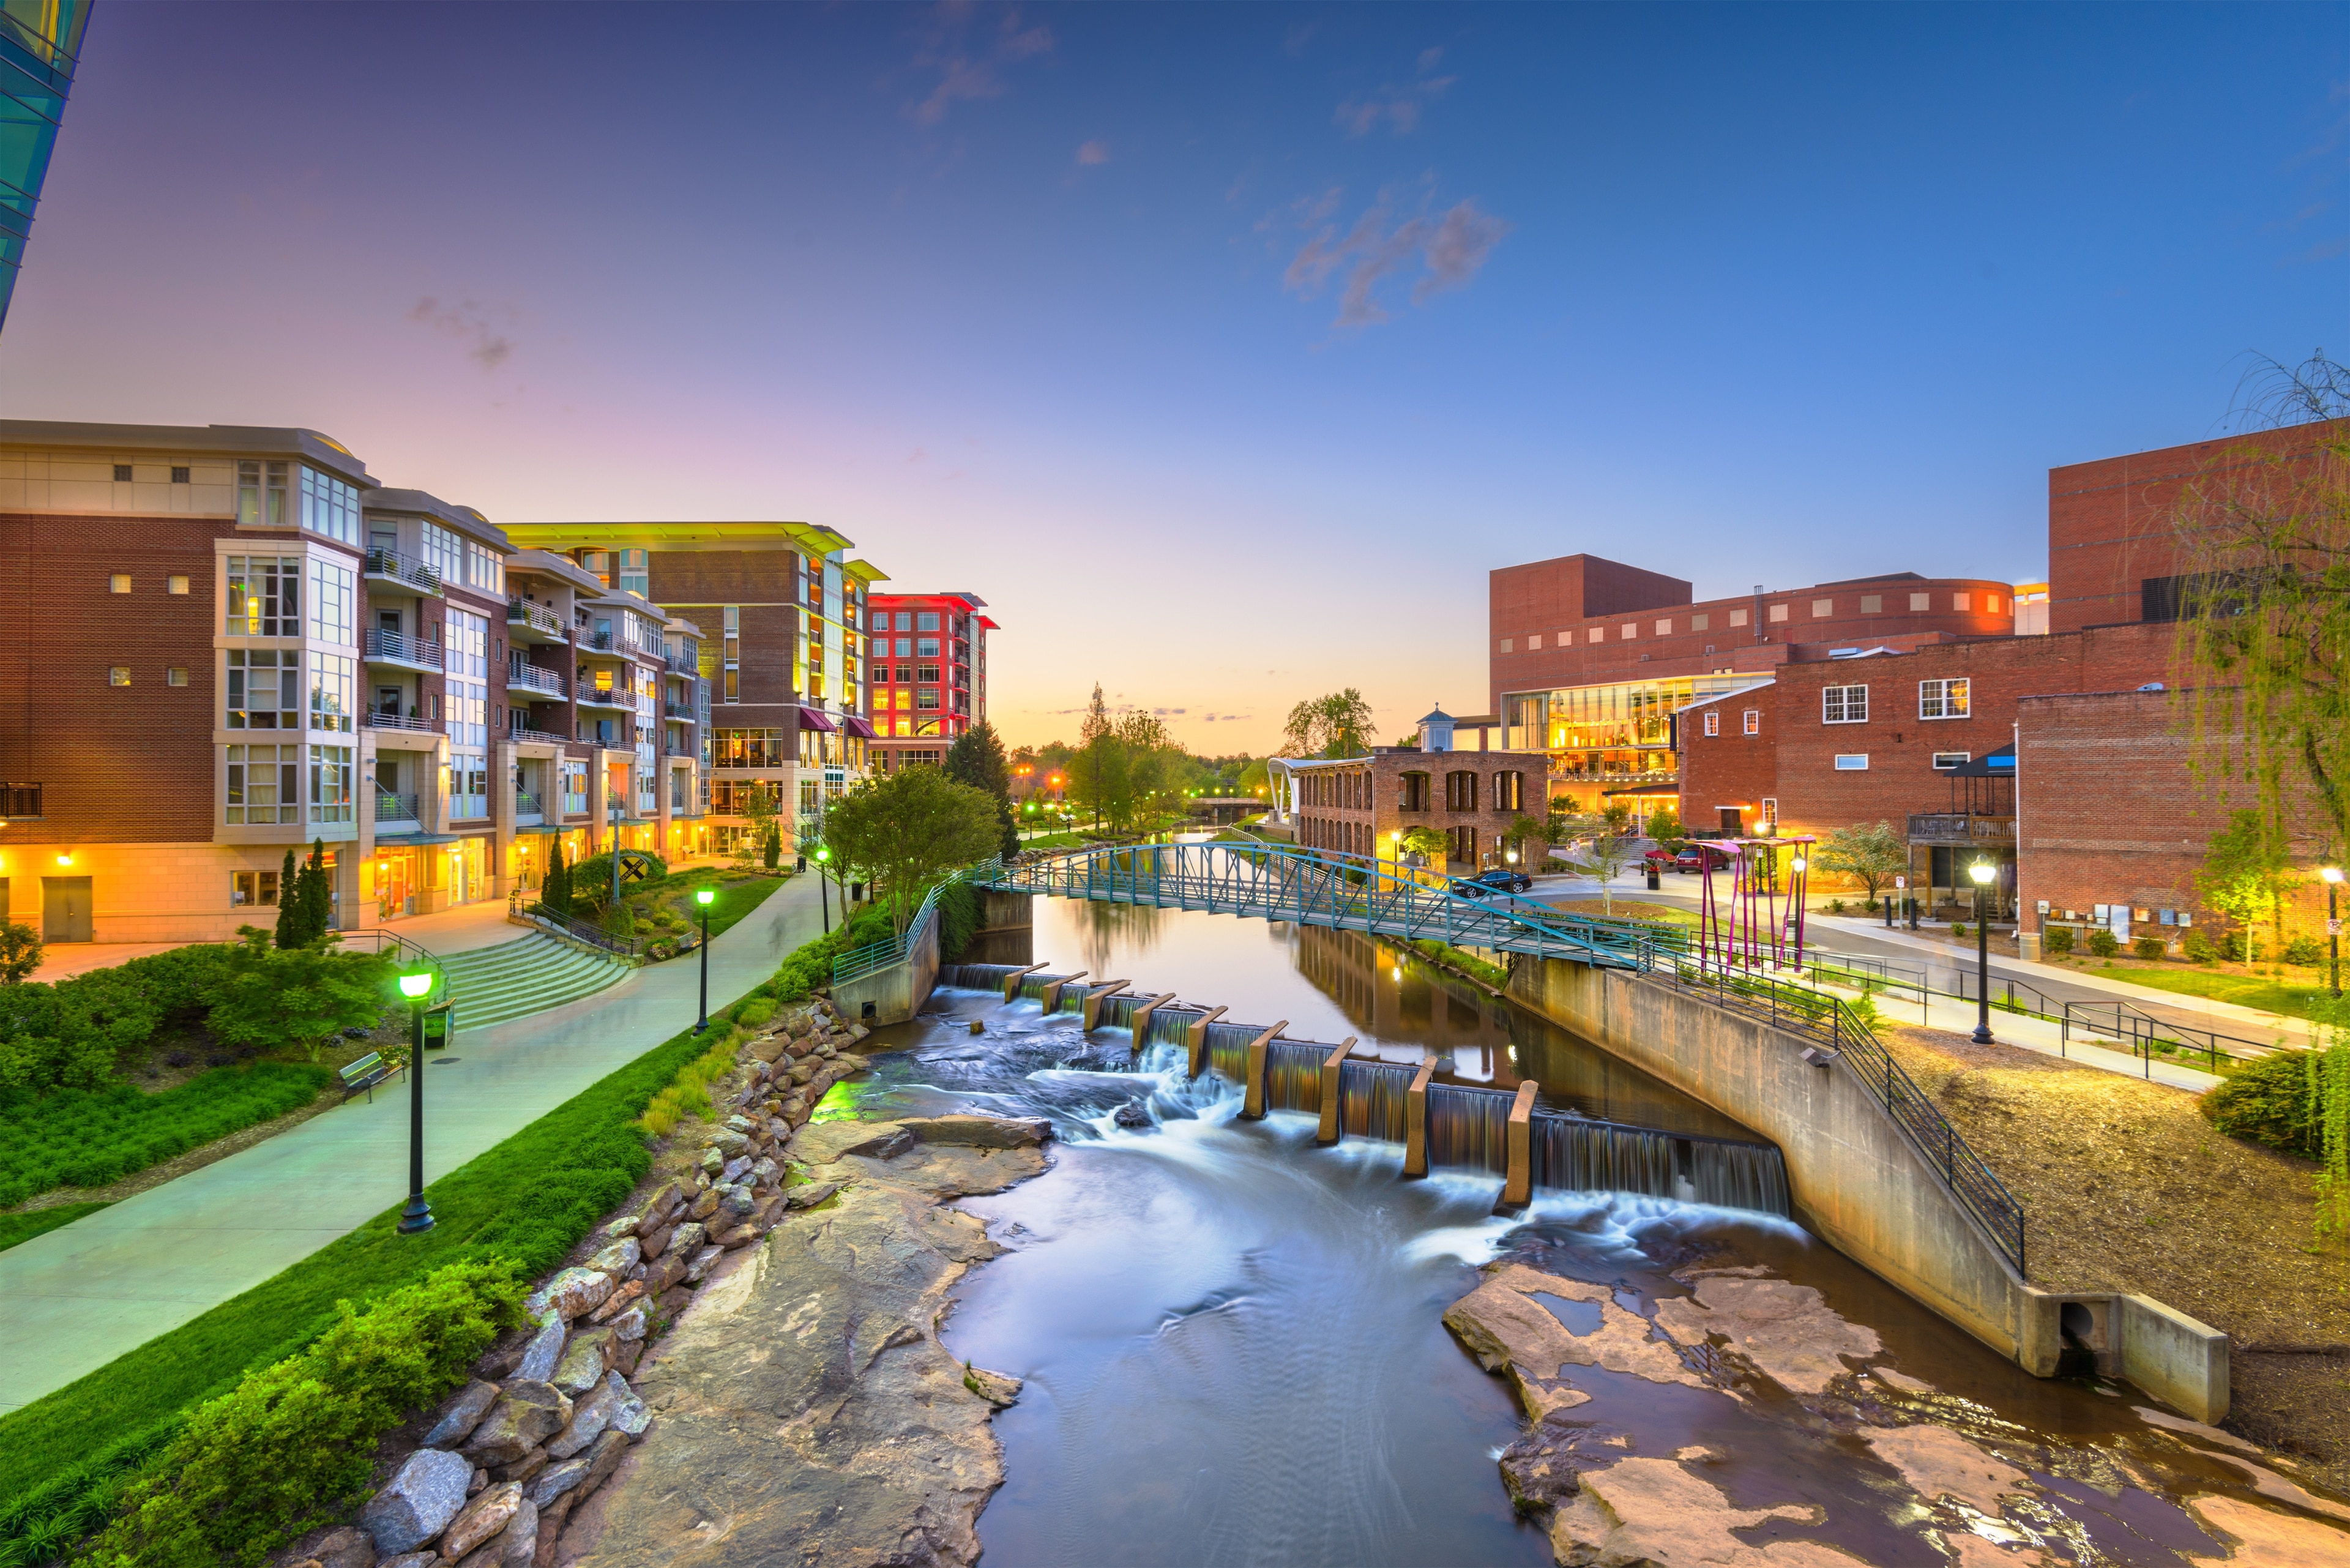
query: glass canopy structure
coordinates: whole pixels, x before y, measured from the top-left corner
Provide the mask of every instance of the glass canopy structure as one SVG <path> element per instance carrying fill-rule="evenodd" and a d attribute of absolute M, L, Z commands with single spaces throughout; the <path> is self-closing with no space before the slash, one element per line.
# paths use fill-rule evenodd
<path fill-rule="evenodd" d="M 4 325 L 77 64 L 91 0 L 0 0 L 0 327 Z"/>

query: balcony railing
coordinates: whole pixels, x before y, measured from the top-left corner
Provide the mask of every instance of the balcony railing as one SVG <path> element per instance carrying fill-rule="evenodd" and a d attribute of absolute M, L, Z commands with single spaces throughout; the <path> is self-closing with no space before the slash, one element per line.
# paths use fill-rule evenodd
<path fill-rule="evenodd" d="M 442 594 L 442 581 L 437 571 L 421 562 L 391 549 L 378 547 L 368 550 L 365 569 L 366 577 L 395 582 L 433 595 Z"/>
<path fill-rule="evenodd" d="M 581 705 L 634 711 L 634 700 L 630 694 L 616 688 L 602 688 L 584 683 L 578 687 L 577 700 Z"/>
<path fill-rule="evenodd" d="M 664 666 L 670 673 L 698 678 L 701 672 L 698 657 L 694 655 L 668 654 L 664 658 Z"/>
<path fill-rule="evenodd" d="M 565 637 L 565 628 L 561 618 L 549 608 L 520 600 L 510 600 L 506 610 L 509 626 L 524 627 L 558 639 Z"/>
<path fill-rule="evenodd" d="M 693 722 L 696 717 L 696 711 L 692 704 L 665 700 L 662 704 L 663 715 L 666 719 L 688 722 Z"/>
<path fill-rule="evenodd" d="M 557 700 L 567 695 L 567 684 L 562 675 L 510 659 L 506 682 L 510 689 L 522 689 L 542 693 Z"/>
<path fill-rule="evenodd" d="M 613 816 L 626 815 L 627 803 L 624 795 L 608 793 L 607 801 L 608 815 Z"/>
<path fill-rule="evenodd" d="M 588 632 L 583 631 L 578 638 L 579 648 L 584 651 L 616 652 L 615 634 L 608 632 Z"/>
<path fill-rule="evenodd" d="M 378 823 L 397 822 L 421 822 L 418 794 L 399 794 L 379 791 L 377 794 L 375 819 Z"/>
<path fill-rule="evenodd" d="M 366 631 L 365 656 L 370 661 L 400 663 L 438 671 L 443 668 L 442 652 L 439 644 L 380 628 L 370 628 Z"/>
<path fill-rule="evenodd" d="M 441 729 L 440 722 L 390 711 L 369 710 L 365 717 L 366 727 L 372 729 L 398 730 L 438 734 Z"/>
<path fill-rule="evenodd" d="M 515 795 L 515 812 L 518 816 L 542 815 L 542 804 L 538 795 L 530 792 L 518 790 Z"/>
<path fill-rule="evenodd" d="M 521 724 L 511 724 L 509 732 L 509 739 L 515 742 L 525 743 L 541 743 L 560 745 L 567 742 L 567 737 L 551 732 L 536 730 Z"/>
<path fill-rule="evenodd" d="M 2014 817 L 1942 813 L 1939 814 L 1909 814 L 1908 820 L 1908 839 L 1912 844 L 1939 844 L 2012 846 L 2016 838 Z"/>

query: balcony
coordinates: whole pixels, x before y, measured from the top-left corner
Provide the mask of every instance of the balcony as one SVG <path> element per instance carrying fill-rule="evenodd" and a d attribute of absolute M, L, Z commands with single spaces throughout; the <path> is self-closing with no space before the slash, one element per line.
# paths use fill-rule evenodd
<path fill-rule="evenodd" d="M 442 648 L 438 644 L 379 628 L 371 628 L 366 631 L 364 658 L 368 664 L 438 673 L 443 667 Z"/>
<path fill-rule="evenodd" d="M 701 671 L 698 655 L 666 654 L 662 662 L 667 671 L 672 674 L 688 677 L 700 677 Z"/>
<path fill-rule="evenodd" d="M 510 693 L 523 693 L 532 697 L 560 701 L 567 694 L 567 681 L 559 674 L 510 659 L 507 673 L 507 687 Z"/>
<path fill-rule="evenodd" d="M 608 654 L 616 654 L 619 651 L 617 646 L 615 634 L 608 632 L 589 632 L 583 629 L 578 635 L 577 643 L 580 652 L 598 652 Z"/>
<path fill-rule="evenodd" d="M 369 710 L 365 715 L 365 727 L 375 730 L 393 730 L 432 734 L 441 733 L 442 726 L 440 721 L 424 719 L 390 710 Z"/>
<path fill-rule="evenodd" d="M 2016 823 L 2013 815 L 1997 816 L 1965 813 L 1935 814 L 1910 814 L 1908 818 L 1908 841 L 1913 845 L 1950 845 L 2002 846 L 2014 846 Z"/>
<path fill-rule="evenodd" d="M 518 743 L 564 746 L 569 738 L 555 733 L 537 730 L 518 723 L 510 725 L 508 739 Z"/>
<path fill-rule="evenodd" d="M 519 600 L 509 600 L 507 607 L 507 625 L 510 640 L 518 644 L 534 644 L 563 643 L 568 640 L 565 627 L 560 617 L 548 607 Z"/>
<path fill-rule="evenodd" d="M 437 571 L 417 559 L 390 549 L 379 547 L 369 549 L 363 574 L 370 587 L 425 596 L 440 597 L 443 591 L 442 581 Z"/>
<path fill-rule="evenodd" d="M 376 797 L 375 819 L 378 825 L 400 824 L 413 826 L 421 823 L 418 794 L 398 794 L 379 791 Z"/>
<path fill-rule="evenodd" d="M 696 710 L 691 703 L 664 700 L 662 706 L 662 711 L 664 719 L 691 722 L 696 720 Z"/>
<path fill-rule="evenodd" d="M 584 683 L 578 687 L 577 700 L 580 706 L 634 712 L 635 705 L 631 694 L 616 688 L 602 688 Z"/>
<path fill-rule="evenodd" d="M 515 817 L 518 824 L 536 824 L 543 820 L 542 804 L 539 796 L 530 792 L 518 790 L 515 796 Z"/>

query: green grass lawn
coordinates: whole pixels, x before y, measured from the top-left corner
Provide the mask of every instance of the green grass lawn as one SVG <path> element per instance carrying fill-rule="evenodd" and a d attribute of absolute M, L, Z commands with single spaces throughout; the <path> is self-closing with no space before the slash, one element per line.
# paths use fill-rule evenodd
<path fill-rule="evenodd" d="M 2265 975 L 2231 973 L 2186 966 L 2135 965 L 2105 962 L 2093 959 L 2063 966 L 2177 994 L 2220 1001 L 2299 1017 L 2309 1017 L 2313 1003 L 2328 996 L 2322 969 L 2306 971 L 2309 980 L 2299 980 L 2290 969 L 2283 979 Z"/>
<path fill-rule="evenodd" d="M 639 937 L 660 934 L 681 935 L 699 932 L 699 907 L 692 899 L 693 889 L 712 885 L 718 891 L 710 910 L 709 932 L 713 940 L 751 913 L 785 884 L 785 875 L 762 876 L 729 880 L 716 868 L 704 867 L 678 871 L 658 881 L 625 886 L 625 895 L 638 907 Z M 687 932 L 670 933 L 650 925 L 643 917 L 654 903 L 673 910 L 688 922 Z"/>
<path fill-rule="evenodd" d="M 1090 835 L 1077 832 L 1058 832 L 1023 840 L 1023 848 L 1040 849 L 1079 847 L 1094 841 Z"/>
<path fill-rule="evenodd" d="M 313 1100 L 335 1074 L 325 1065 L 263 1061 L 247 1066 L 215 1068 L 177 1086 L 151 1096 L 125 1084 L 97 1091 L 58 1090 L 40 1098 L 15 1091 L 0 1092 L 0 1207 L 11 1207 L 57 1187 L 99 1187 L 224 1137 L 297 1109 Z"/>
<path fill-rule="evenodd" d="M 4 1251 L 109 1206 L 104 1201 L 75 1204 L 66 1204 L 26 1213 L 0 1215 L 0 1251 Z"/>
<path fill-rule="evenodd" d="M 650 1165 L 650 1152 L 633 1121 L 651 1097 L 709 1044 L 688 1032 L 661 1044 L 427 1188 L 437 1228 L 418 1237 L 398 1235 L 396 1205 L 276 1276 L 0 1419 L 0 1561 L 51 1516 L 103 1509 L 112 1481 L 164 1441 L 182 1411 L 233 1386 L 246 1370 L 289 1355 L 322 1331 L 341 1299 L 362 1304 L 452 1262 L 494 1255 L 513 1259 L 527 1276 L 546 1272 L 629 1192 Z"/>

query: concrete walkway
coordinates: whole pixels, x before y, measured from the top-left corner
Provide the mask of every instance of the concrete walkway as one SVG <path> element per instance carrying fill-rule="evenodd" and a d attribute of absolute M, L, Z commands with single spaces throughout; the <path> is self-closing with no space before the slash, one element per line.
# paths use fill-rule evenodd
<path fill-rule="evenodd" d="M 9 1354 L 0 1360 L 0 1410 L 30 1402 L 270 1277 L 404 1199 L 406 1189 L 409 1089 L 404 1080 L 250 1148 L 0 1253 L 0 1300 L 6 1301 Z M 611 989 L 556 1009 L 458 1037 L 447 1056 L 425 1068 L 427 1181 L 456 1168 L 694 1021 L 699 963 L 685 959 L 641 970 Z M 820 932 L 816 878 L 794 878 L 709 948 L 712 1004 L 727 1002 L 770 977 L 787 954 Z"/>

